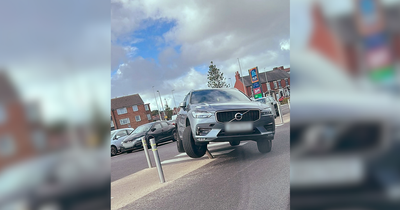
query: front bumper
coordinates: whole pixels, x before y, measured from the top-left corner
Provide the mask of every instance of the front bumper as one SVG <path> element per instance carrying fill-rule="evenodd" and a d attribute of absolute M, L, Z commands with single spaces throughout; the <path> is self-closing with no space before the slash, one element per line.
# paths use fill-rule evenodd
<path fill-rule="evenodd" d="M 137 148 L 138 148 L 142 147 L 142 143 L 141 140 L 133 139 L 135 140 L 129 141 L 126 143 L 121 143 L 121 144 L 120 148 L 121 152 L 132 149 Z"/>
<path fill-rule="evenodd" d="M 275 129 L 275 123 L 273 114 L 268 116 L 262 116 L 259 120 L 253 121 L 253 131 L 248 132 L 244 133 L 229 133 L 225 132 L 225 123 L 217 122 L 214 117 L 203 119 L 195 119 L 195 123 L 191 124 L 194 139 L 196 144 L 202 144 L 210 142 L 216 142 L 239 141 L 244 141 L 251 140 L 255 141 L 266 140 L 270 140 L 274 139 Z M 209 131 L 207 133 L 201 132 L 205 130 Z"/>

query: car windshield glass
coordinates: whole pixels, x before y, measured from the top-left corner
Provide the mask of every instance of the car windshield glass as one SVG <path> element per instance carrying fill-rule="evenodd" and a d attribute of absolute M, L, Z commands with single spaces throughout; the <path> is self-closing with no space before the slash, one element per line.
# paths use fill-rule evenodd
<path fill-rule="evenodd" d="M 262 103 L 266 103 L 266 99 L 264 98 L 259 98 L 261 99 L 256 99 L 256 101 Z"/>
<path fill-rule="evenodd" d="M 111 136 L 113 136 L 117 131 L 118 130 L 115 130 L 111 131 Z"/>
<path fill-rule="evenodd" d="M 152 124 L 146 124 L 141 126 L 140 126 L 134 130 L 131 134 L 135 134 L 145 132 L 149 130 L 151 128 Z"/>
<path fill-rule="evenodd" d="M 212 89 L 210 90 L 201 90 L 192 92 L 190 103 L 192 104 L 203 103 L 216 103 L 235 102 L 247 102 L 251 100 L 245 96 L 245 95 L 238 91 L 233 89 Z"/>

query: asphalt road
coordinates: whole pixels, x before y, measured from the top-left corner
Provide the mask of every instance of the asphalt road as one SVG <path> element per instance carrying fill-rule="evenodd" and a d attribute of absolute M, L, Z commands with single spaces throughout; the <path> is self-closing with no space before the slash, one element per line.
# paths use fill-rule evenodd
<path fill-rule="evenodd" d="M 267 154 L 262 154 L 258 152 L 256 142 L 250 141 L 243 143 L 236 147 L 232 147 L 228 144 L 218 146 L 218 150 L 227 152 L 216 156 L 215 160 L 206 165 L 195 170 L 176 180 L 171 184 L 154 191 L 147 195 L 124 207 L 123 209 L 216 209 L 289 209 L 290 195 L 290 125 L 287 123 L 276 128 L 276 134 L 273 143 L 273 148 L 271 152 Z M 141 170 L 147 168 L 147 165 L 143 150 L 129 154 L 123 154 L 116 156 L 111 159 L 111 176 L 112 182 Z M 176 148 L 176 144 L 169 142 L 159 147 L 160 157 L 161 161 L 168 161 L 175 158 L 179 154 Z M 282 111 L 285 115 L 288 111 L 284 106 Z"/>

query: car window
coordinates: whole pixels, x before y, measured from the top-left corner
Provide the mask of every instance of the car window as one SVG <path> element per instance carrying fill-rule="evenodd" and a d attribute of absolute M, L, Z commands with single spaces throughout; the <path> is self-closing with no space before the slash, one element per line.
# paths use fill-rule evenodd
<path fill-rule="evenodd" d="M 152 124 L 145 124 L 143 125 L 142 125 L 136 128 L 131 134 L 135 134 L 145 132 L 149 130 L 151 128 Z"/>
<path fill-rule="evenodd" d="M 156 123 L 153 127 L 153 128 L 160 129 L 162 128 L 160 123 Z"/>
<path fill-rule="evenodd" d="M 185 98 L 186 105 L 188 105 L 190 101 L 189 102 L 190 96 L 189 98 L 190 94 L 190 92 Z"/>
<path fill-rule="evenodd" d="M 234 89 L 210 89 L 208 90 L 201 90 L 192 92 L 191 97 L 191 101 L 190 99 L 191 104 L 206 103 L 217 103 L 238 102 L 246 102 L 251 101 L 248 97 L 239 91 Z"/>
<path fill-rule="evenodd" d="M 161 122 L 162 126 L 162 127 L 166 127 L 166 128 L 170 126 L 165 122 Z"/>
<path fill-rule="evenodd" d="M 135 130 L 133 129 L 127 129 L 128 136 L 129 135 Z"/>
<path fill-rule="evenodd" d="M 121 130 L 123 131 L 120 131 L 115 135 L 119 137 L 127 136 L 127 134 L 126 130 Z"/>

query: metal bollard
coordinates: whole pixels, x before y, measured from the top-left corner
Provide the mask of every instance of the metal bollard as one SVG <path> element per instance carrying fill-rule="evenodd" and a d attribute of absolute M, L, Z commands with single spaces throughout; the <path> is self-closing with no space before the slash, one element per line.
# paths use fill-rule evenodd
<path fill-rule="evenodd" d="M 288 99 L 288 106 L 290 110 L 290 99 Z"/>
<path fill-rule="evenodd" d="M 145 138 L 146 137 L 142 137 L 142 144 L 145 154 L 149 168 L 152 168 L 151 159 L 150 160 L 149 155 L 147 145 Z"/>
<path fill-rule="evenodd" d="M 280 103 L 278 103 L 278 112 L 280 117 L 281 123 L 282 125 L 283 123 L 283 119 L 282 114 L 280 108 Z"/>
<path fill-rule="evenodd" d="M 164 176 L 161 165 L 157 148 L 155 141 L 155 140 L 156 139 L 152 138 L 151 137 L 150 142 L 152 149 L 158 172 L 161 184 L 162 183 L 166 182 L 165 181 Z"/>

